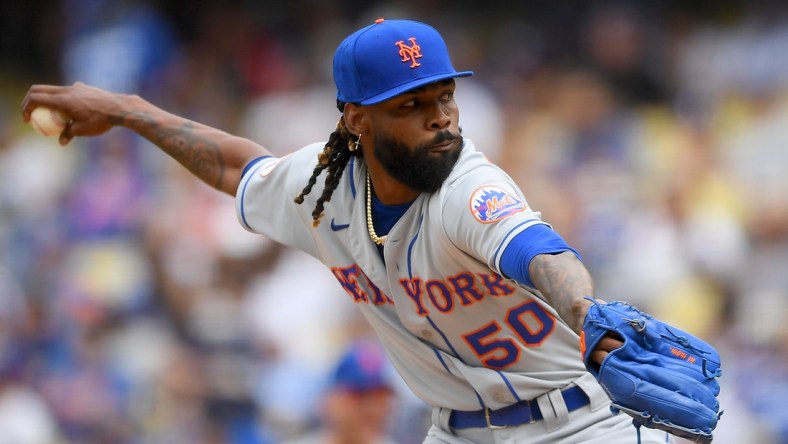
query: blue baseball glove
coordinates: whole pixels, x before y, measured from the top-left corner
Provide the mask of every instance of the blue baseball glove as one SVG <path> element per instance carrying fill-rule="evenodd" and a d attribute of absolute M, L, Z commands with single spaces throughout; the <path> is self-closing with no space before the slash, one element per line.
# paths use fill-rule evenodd
<path fill-rule="evenodd" d="M 720 388 L 717 379 L 721 374 L 719 354 L 712 346 L 692 335 L 658 320 L 623 302 L 603 303 L 594 300 L 585 319 L 580 341 L 581 352 L 587 369 L 595 376 L 612 401 L 611 409 L 615 412 L 622 411 L 632 416 L 636 428 L 643 426 L 662 430 L 694 442 L 707 443 L 712 442 L 712 433 L 721 415 L 717 398 Z M 609 353 L 600 365 L 590 360 L 591 354 L 601 339 L 607 335 L 623 341 L 623 345 Z"/>

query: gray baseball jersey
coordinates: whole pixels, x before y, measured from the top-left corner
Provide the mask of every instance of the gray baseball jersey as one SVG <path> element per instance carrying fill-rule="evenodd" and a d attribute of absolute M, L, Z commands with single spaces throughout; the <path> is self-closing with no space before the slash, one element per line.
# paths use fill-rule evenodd
<path fill-rule="evenodd" d="M 420 195 L 390 231 L 384 247 L 385 262 L 368 236 L 365 203 L 365 164 L 360 158 L 351 159 L 318 227 L 312 227 L 311 211 L 322 190 L 322 178 L 300 206 L 292 201 L 306 183 L 324 144 L 313 144 L 282 158 L 266 158 L 248 169 L 239 186 L 236 206 L 239 219 L 245 228 L 301 250 L 321 260 L 329 268 L 379 336 L 395 367 L 415 394 L 432 406 L 461 410 L 496 409 L 564 387 L 586 373 L 578 348 L 578 337 L 535 290 L 501 277 L 499 263 L 502 252 L 516 234 L 542 221 L 539 213 L 529 208 L 524 195 L 508 175 L 485 158 L 467 139 L 460 157 L 448 179 L 436 193 Z"/>

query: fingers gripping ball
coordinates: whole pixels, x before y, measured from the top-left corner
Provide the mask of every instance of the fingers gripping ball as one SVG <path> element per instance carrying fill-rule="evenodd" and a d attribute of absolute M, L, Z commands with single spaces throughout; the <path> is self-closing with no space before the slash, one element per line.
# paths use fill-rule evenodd
<path fill-rule="evenodd" d="M 40 106 L 31 111 L 30 124 L 37 133 L 45 137 L 56 136 L 60 135 L 65 128 L 70 118 L 61 112 L 45 107 Z"/>
<path fill-rule="evenodd" d="M 632 416 L 636 427 L 642 426 L 663 430 L 693 442 L 708 443 L 712 441 L 712 433 L 721 415 L 717 398 L 720 388 L 717 378 L 721 375 L 720 356 L 712 346 L 690 334 L 656 319 L 623 302 L 601 303 L 593 301 L 585 318 L 580 345 L 586 367 L 597 379 L 611 399 L 613 411 L 622 411 Z M 591 353 L 604 336 L 615 336 L 625 343 L 607 355 L 600 366 L 591 361 Z"/>

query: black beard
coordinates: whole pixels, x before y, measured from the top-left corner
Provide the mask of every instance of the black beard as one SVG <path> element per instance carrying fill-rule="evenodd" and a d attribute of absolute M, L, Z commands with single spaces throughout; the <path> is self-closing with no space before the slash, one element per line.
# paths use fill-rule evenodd
<path fill-rule="evenodd" d="M 386 136 L 376 134 L 374 138 L 374 153 L 385 170 L 393 177 L 413 190 L 430 193 L 437 191 L 450 174 L 460 155 L 462 149 L 453 149 L 438 156 L 430 153 L 430 149 L 436 144 L 450 140 L 458 140 L 462 141 L 462 137 L 446 130 L 439 133 L 432 141 L 411 149 L 407 146 Z"/>

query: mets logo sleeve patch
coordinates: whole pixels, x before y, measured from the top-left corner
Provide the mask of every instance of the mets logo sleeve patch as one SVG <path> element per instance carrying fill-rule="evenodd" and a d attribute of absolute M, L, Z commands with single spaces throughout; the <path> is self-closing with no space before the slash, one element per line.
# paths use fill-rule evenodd
<path fill-rule="evenodd" d="M 476 220 L 485 224 L 493 223 L 517 213 L 524 211 L 526 207 L 525 201 L 516 195 L 497 186 L 487 185 L 476 189 L 471 195 L 469 204 L 471 212 Z"/>

